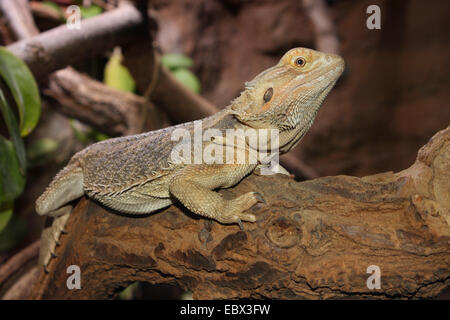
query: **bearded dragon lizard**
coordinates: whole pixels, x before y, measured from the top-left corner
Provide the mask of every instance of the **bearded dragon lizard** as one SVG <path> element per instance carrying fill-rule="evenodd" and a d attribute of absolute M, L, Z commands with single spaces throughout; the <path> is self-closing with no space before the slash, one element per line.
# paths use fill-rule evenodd
<path fill-rule="evenodd" d="M 39 215 L 47 215 L 55 217 L 53 225 L 43 231 L 40 259 L 45 268 L 54 254 L 55 247 L 70 213 L 68 203 L 85 195 L 108 207 L 127 214 L 147 214 L 168 206 L 177 200 L 192 212 L 225 224 L 237 223 L 242 227 L 242 221 L 254 222 L 257 217 L 245 211 L 263 199 L 255 192 L 246 193 L 234 199 L 226 200 L 214 190 L 221 188 L 228 188 L 238 183 L 262 163 L 174 163 L 171 159 L 171 153 L 176 144 L 171 137 L 176 130 L 183 129 L 192 132 L 195 126 L 194 121 L 155 131 L 111 139 L 96 143 L 75 154 L 65 168 L 60 171 L 36 202 L 36 210 Z M 262 72 L 251 81 L 246 83 L 245 90 L 227 107 L 214 115 L 202 120 L 203 129 L 213 129 L 220 133 L 233 129 L 273 129 L 278 131 L 278 149 L 281 155 L 293 148 L 309 130 L 322 103 L 344 70 L 344 61 L 340 56 L 302 48 L 295 48 L 288 51 L 276 65 Z M 220 134 L 209 141 L 202 141 L 203 148 L 212 144 L 231 144 L 226 139 L 220 139 Z M 267 151 L 244 143 L 243 150 L 258 152 Z M 237 144 L 232 142 L 230 148 L 237 149 Z"/>

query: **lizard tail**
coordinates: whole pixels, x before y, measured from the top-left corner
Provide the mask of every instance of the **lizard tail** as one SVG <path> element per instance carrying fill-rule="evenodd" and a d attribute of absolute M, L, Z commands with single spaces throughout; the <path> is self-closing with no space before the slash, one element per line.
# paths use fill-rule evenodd
<path fill-rule="evenodd" d="M 51 213 L 59 211 L 57 209 L 63 206 L 71 201 L 83 196 L 84 192 L 83 185 L 83 176 L 82 169 L 77 161 L 68 165 L 62 170 L 57 175 L 41 196 L 36 200 L 36 212 L 40 215 L 54 215 Z"/>

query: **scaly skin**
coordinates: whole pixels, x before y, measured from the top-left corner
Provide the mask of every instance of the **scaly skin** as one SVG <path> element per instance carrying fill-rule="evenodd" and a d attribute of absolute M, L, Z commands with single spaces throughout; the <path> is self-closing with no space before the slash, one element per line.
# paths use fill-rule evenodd
<path fill-rule="evenodd" d="M 135 214 L 146 214 L 168 206 L 176 199 L 192 212 L 226 224 L 237 223 L 242 227 L 242 221 L 255 222 L 255 215 L 244 212 L 262 199 L 256 192 L 250 192 L 231 200 L 225 200 L 214 189 L 227 188 L 236 184 L 258 167 L 258 163 L 190 164 L 174 163 L 171 159 L 171 152 L 180 141 L 172 141 L 171 137 L 177 129 L 185 129 L 193 134 L 194 122 L 184 124 L 138 135 L 111 139 L 94 144 L 75 154 L 69 163 L 55 178 L 36 203 L 37 214 L 56 217 L 52 231 L 47 231 L 46 245 L 41 251 L 41 264 L 47 265 L 53 253 L 55 245 L 70 211 L 67 207 L 67 203 L 85 194 L 111 208 L 121 212 Z M 275 129 L 279 131 L 279 150 L 281 154 L 287 152 L 297 144 L 310 128 L 323 101 L 344 70 L 344 62 L 341 57 L 304 48 L 295 48 L 287 52 L 278 64 L 266 70 L 247 83 L 245 90 L 222 111 L 202 120 L 202 129 L 216 129 L 225 136 L 226 129 Z M 203 150 L 212 144 L 220 145 L 229 142 L 219 135 L 210 141 L 202 142 Z M 265 151 L 245 144 L 242 150 L 259 152 Z M 226 148 L 238 149 L 237 143 L 228 144 Z M 191 150 L 192 158 L 196 154 Z"/>

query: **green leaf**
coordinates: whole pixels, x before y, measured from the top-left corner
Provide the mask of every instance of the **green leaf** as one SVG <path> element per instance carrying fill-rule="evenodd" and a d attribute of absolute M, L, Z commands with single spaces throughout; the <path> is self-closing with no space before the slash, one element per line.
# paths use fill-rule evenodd
<path fill-rule="evenodd" d="M 57 13 L 57 14 L 62 22 L 66 21 L 65 20 L 64 13 L 60 6 L 53 2 L 49 1 L 43 1 L 42 4 L 50 8 Z"/>
<path fill-rule="evenodd" d="M 7 251 L 12 249 L 16 247 L 24 238 L 27 232 L 27 227 L 25 222 L 22 218 L 15 216 L 17 215 L 12 215 L 11 219 L 4 230 L 0 234 L 0 251 Z"/>
<path fill-rule="evenodd" d="M 137 291 L 139 286 L 139 282 L 137 281 L 136 281 L 123 290 L 118 296 L 118 299 L 121 300 L 132 300 L 135 295 L 136 291 Z"/>
<path fill-rule="evenodd" d="M 103 10 L 100 6 L 94 5 L 90 5 L 92 6 L 81 6 L 80 9 L 82 19 L 85 19 L 96 16 L 102 13 L 103 11 Z"/>
<path fill-rule="evenodd" d="M 108 86 L 124 92 L 134 92 L 135 88 L 135 83 L 133 78 L 129 72 L 126 67 L 121 64 L 122 59 L 122 55 L 119 50 L 114 50 L 114 51 L 108 62 L 105 67 L 104 72 L 104 83 Z"/>
<path fill-rule="evenodd" d="M 7 202 L 0 204 L 0 233 L 1 233 L 3 229 L 7 226 L 8 222 L 9 222 L 13 212 L 13 202 Z"/>
<path fill-rule="evenodd" d="M 172 70 L 172 74 L 184 85 L 193 91 L 197 93 L 199 93 L 201 89 L 201 85 L 200 82 L 196 76 L 190 71 L 186 69 L 177 69 L 173 71 Z"/>
<path fill-rule="evenodd" d="M 0 110 L 4 118 L 14 146 L 20 170 L 20 172 L 25 176 L 26 168 L 26 164 L 25 149 L 23 141 L 19 131 L 19 128 L 15 117 L 4 96 L 2 91 L 0 89 Z"/>
<path fill-rule="evenodd" d="M 192 60 L 188 57 L 180 54 L 174 53 L 168 53 L 170 54 L 166 54 L 161 57 L 161 63 L 167 68 L 171 70 L 173 70 L 179 68 L 190 68 L 193 64 Z"/>
<path fill-rule="evenodd" d="M 41 107 L 39 92 L 38 87 L 32 74 L 26 65 L 22 60 L 15 56 L 8 50 L 4 47 L 0 47 L 0 74 L 9 88 L 18 107 L 20 119 L 20 129 L 22 136 L 28 135 L 35 127 L 39 119 Z"/>
<path fill-rule="evenodd" d="M 70 125 L 73 133 L 74 133 L 75 138 L 83 144 L 87 144 L 89 140 L 89 138 L 88 134 L 79 129 L 77 120 L 71 119 L 69 122 Z"/>
<path fill-rule="evenodd" d="M 19 196 L 22 192 L 25 186 L 25 177 L 21 174 L 17 157 L 13 144 L 8 140 L 1 136 L 0 137 L 0 203 L 9 202 L 13 200 Z"/>
<path fill-rule="evenodd" d="M 54 152 L 58 147 L 58 143 L 56 140 L 48 138 L 43 138 L 34 142 L 27 147 L 27 153 L 28 165 L 32 167 L 41 164 L 44 160 L 48 159 L 48 156 Z"/>
<path fill-rule="evenodd" d="M 99 132 L 95 130 L 93 132 L 95 142 L 96 141 L 103 141 L 109 139 L 111 138 L 107 135 L 103 133 Z"/>

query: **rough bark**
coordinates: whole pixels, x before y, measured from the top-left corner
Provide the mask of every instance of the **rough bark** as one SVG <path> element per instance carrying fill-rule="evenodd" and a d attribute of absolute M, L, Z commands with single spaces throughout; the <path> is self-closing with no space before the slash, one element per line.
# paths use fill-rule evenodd
<path fill-rule="evenodd" d="M 143 218 L 135 218 L 114 214 L 87 199 L 82 199 L 75 208 L 68 223 L 67 234 L 62 237 L 62 244 L 57 250 L 58 257 L 50 263 L 48 276 L 42 272 L 31 298 L 85 299 L 112 298 L 121 288 L 134 281 L 144 281 L 155 284 L 170 283 L 192 290 L 194 298 L 279 298 L 283 299 L 365 297 L 388 298 L 422 298 L 435 296 L 450 284 L 450 127 L 438 133 L 420 150 L 416 161 L 409 169 L 396 173 L 389 172 L 361 178 L 346 176 L 324 177 L 299 183 L 283 175 L 265 176 L 252 175 L 233 188 L 220 191 L 226 197 L 232 197 L 250 190 L 260 192 L 267 202 L 251 209 L 257 216 L 257 223 L 245 223 L 245 231 L 241 231 L 238 226 L 228 226 L 198 218 L 175 206 Z M 66 268 L 73 264 L 81 266 L 81 290 L 68 290 Z M 381 290 L 367 289 L 367 267 L 376 264 L 381 270 Z"/>

